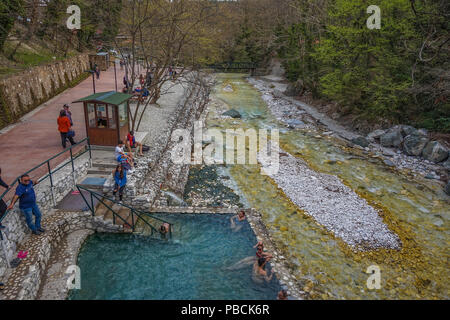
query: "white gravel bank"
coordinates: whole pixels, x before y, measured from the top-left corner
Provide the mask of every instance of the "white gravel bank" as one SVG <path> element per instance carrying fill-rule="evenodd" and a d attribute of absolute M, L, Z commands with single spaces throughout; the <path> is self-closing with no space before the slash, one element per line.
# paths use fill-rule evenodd
<path fill-rule="evenodd" d="M 377 211 L 348 187 L 343 184 L 337 177 L 331 175 L 319 173 L 311 170 L 305 162 L 288 154 L 282 153 L 280 157 L 280 168 L 278 173 L 270 176 L 291 200 L 295 204 L 309 215 L 313 217 L 317 222 L 356 250 L 368 250 L 380 248 L 399 249 L 401 245 L 398 236 L 391 232 L 382 220 Z"/>

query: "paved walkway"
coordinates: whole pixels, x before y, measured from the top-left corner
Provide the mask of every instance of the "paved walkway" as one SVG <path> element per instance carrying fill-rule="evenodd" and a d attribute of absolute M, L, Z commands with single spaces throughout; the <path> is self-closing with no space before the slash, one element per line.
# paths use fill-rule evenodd
<path fill-rule="evenodd" d="M 70 104 L 74 126 L 76 133 L 75 141 L 80 141 L 86 137 L 85 121 L 82 103 L 72 104 L 73 101 L 93 93 L 93 89 L 92 76 L 73 88 L 69 89 L 58 95 L 23 117 L 20 122 L 1 131 L 0 138 L 0 144 L 1 148 L 0 157 L 0 166 L 2 170 L 2 179 L 9 184 L 18 176 L 46 160 L 62 151 L 61 141 L 56 122 L 59 112 L 66 103 Z M 109 91 L 114 91 L 115 87 L 114 68 L 111 67 L 108 71 L 101 72 L 100 79 L 96 81 L 96 92 Z M 118 90 L 120 91 L 123 86 L 122 81 L 124 75 L 124 71 L 117 67 L 117 74 Z M 69 152 L 51 163 L 52 168 L 64 160 L 69 157 Z M 31 178 L 39 178 L 44 170 L 44 168 Z M 0 190 L 0 194 L 4 191 Z"/>

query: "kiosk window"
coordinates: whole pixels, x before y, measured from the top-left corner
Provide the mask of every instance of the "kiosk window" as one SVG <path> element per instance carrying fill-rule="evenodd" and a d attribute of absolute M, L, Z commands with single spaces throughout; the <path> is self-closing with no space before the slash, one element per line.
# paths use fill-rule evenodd
<path fill-rule="evenodd" d="M 89 104 L 87 105 L 88 119 L 89 127 L 96 127 L 95 112 L 95 108 L 94 104 Z"/>
<path fill-rule="evenodd" d="M 116 129 L 116 120 L 114 107 L 112 105 L 108 105 L 108 124 L 110 129 Z"/>
<path fill-rule="evenodd" d="M 127 104 L 126 103 L 122 103 L 122 104 L 118 106 L 119 119 L 120 127 L 122 127 L 126 125 L 128 121 L 127 106 Z"/>
<path fill-rule="evenodd" d="M 104 105 L 98 105 L 96 106 L 97 118 L 97 127 L 100 128 L 106 128 L 107 126 L 107 119 L 106 106 Z"/>

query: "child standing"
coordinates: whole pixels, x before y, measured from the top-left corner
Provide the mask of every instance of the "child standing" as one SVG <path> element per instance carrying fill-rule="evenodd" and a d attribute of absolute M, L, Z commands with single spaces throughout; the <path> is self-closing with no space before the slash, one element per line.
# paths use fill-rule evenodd
<path fill-rule="evenodd" d="M 119 164 L 113 172 L 115 183 L 113 194 L 115 196 L 118 191 L 119 193 L 119 198 L 122 202 L 123 194 L 127 181 L 127 171 L 123 168 L 122 164 Z"/>

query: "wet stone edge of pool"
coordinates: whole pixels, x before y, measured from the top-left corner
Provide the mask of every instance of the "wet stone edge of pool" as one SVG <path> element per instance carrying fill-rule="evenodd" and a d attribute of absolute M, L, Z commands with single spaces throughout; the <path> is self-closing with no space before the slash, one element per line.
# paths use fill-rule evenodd
<path fill-rule="evenodd" d="M 297 283 L 297 280 L 290 274 L 285 257 L 280 252 L 276 247 L 268 230 L 262 220 L 261 214 L 256 209 L 222 208 L 180 207 L 156 207 L 151 210 L 152 213 L 172 214 L 211 214 L 226 215 L 235 214 L 241 210 L 245 211 L 250 226 L 258 241 L 263 241 L 266 250 L 272 254 L 273 258 L 270 262 L 272 270 L 281 286 L 286 288 L 292 299 L 302 300 L 308 298 L 308 293 L 304 292 Z M 109 232 L 109 230 L 104 228 L 98 229 L 81 229 L 77 228 L 75 232 L 81 232 L 82 234 L 71 241 L 66 241 L 66 237 L 70 236 L 71 230 L 64 235 L 61 235 L 59 246 L 64 246 L 65 248 L 61 250 L 55 250 L 49 259 L 49 263 L 41 277 L 41 282 L 36 290 L 36 298 L 44 300 L 48 299 L 55 300 L 64 300 L 68 299 L 70 292 L 67 287 L 67 281 L 69 274 L 63 273 L 69 265 L 76 265 L 78 260 L 78 256 L 83 245 L 90 235 L 94 234 L 93 230 L 100 233 Z M 49 271 L 56 263 L 61 264 L 60 271 L 50 275 Z M 86 213 L 78 215 L 81 216 L 89 217 L 90 213 Z M 110 230 L 114 233 L 120 233 L 120 230 Z M 100 219 L 94 219 L 101 223 Z"/>

